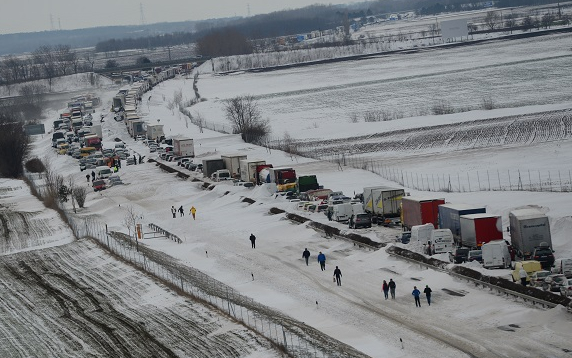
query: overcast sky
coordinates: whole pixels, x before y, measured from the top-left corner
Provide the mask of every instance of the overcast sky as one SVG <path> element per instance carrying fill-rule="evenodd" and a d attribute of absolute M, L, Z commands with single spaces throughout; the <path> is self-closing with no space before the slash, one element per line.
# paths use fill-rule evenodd
<path fill-rule="evenodd" d="M 271 12 L 291 8 L 298 8 L 313 4 L 334 4 L 347 3 L 343 0 L 192 0 L 52 0 L 1 0 L 0 11 L 0 34 L 24 32 L 46 31 L 52 29 L 70 29 L 114 25 L 136 25 L 141 24 L 141 3 L 146 23 L 169 22 L 238 16 L 247 16 L 249 6 L 251 15 Z"/>

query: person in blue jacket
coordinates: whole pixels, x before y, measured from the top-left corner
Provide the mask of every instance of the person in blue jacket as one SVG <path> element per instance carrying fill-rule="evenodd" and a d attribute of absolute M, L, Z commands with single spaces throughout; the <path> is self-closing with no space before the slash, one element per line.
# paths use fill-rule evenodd
<path fill-rule="evenodd" d="M 414 296 L 416 307 L 421 307 L 420 302 L 420 296 L 421 292 L 418 290 L 416 286 L 414 286 L 414 290 L 412 291 L 412 295 Z"/>
<path fill-rule="evenodd" d="M 325 255 L 321 252 L 319 252 L 317 259 L 320 264 L 321 270 L 324 271 L 325 269 L 325 265 L 326 259 Z"/>

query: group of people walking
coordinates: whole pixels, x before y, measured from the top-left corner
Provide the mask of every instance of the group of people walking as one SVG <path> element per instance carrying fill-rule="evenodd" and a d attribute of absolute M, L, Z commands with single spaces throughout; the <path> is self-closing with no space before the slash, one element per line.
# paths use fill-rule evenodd
<path fill-rule="evenodd" d="M 389 294 L 391 294 L 391 299 L 395 299 L 396 284 L 391 278 L 388 283 L 385 279 L 382 285 L 382 291 L 386 300 L 388 299 Z M 420 298 L 421 292 L 415 285 L 412 293 L 415 303 L 416 307 L 421 307 Z M 427 302 L 430 307 L 431 304 L 431 296 L 432 290 L 427 284 L 423 292 L 426 296 Z"/>
<path fill-rule="evenodd" d="M 177 218 L 176 217 L 178 211 L 181 217 L 185 216 L 184 215 L 184 210 L 182 205 L 177 209 L 173 206 L 171 207 L 171 211 L 173 218 Z M 194 221 L 196 218 L 196 209 L 193 205 L 190 209 L 190 213 L 192 216 Z"/>

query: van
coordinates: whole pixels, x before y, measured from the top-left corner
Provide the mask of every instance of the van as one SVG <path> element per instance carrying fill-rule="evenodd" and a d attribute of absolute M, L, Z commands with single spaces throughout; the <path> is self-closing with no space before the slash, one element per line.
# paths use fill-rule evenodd
<path fill-rule="evenodd" d="M 481 248 L 482 252 L 483 266 L 485 268 L 503 268 L 505 269 L 511 266 L 511 257 L 509 248 L 507 243 L 503 240 L 495 240 L 487 243 L 483 244 Z"/>
<path fill-rule="evenodd" d="M 112 172 L 110 168 L 106 166 L 97 166 L 95 170 L 96 176 L 99 179 L 105 179 L 111 176 Z"/>
<path fill-rule="evenodd" d="M 556 259 L 552 268 L 551 271 L 554 274 L 563 274 L 568 278 L 572 278 L 572 258 L 562 258 L 560 259 Z"/>
<path fill-rule="evenodd" d="M 411 227 L 411 240 L 420 242 L 425 243 L 428 241 L 432 241 L 433 242 L 431 238 L 431 234 L 434 229 L 434 228 L 433 224 L 428 223 L 430 224 L 419 225 L 415 225 Z"/>
<path fill-rule="evenodd" d="M 211 179 L 218 182 L 232 179 L 230 173 L 230 171 L 226 169 L 220 169 L 211 175 Z"/>
<path fill-rule="evenodd" d="M 449 252 L 453 251 L 454 245 L 454 240 L 453 235 L 450 229 L 434 229 L 431 232 L 432 254 L 437 254 Z"/>
<path fill-rule="evenodd" d="M 540 262 L 535 260 L 529 260 L 525 261 L 517 261 L 511 275 L 512 275 L 513 282 L 520 282 L 520 275 L 519 273 L 521 268 L 524 268 L 527 273 L 527 278 L 526 280 L 529 284 L 531 274 L 538 271 L 542 271 L 542 267 Z"/>
<path fill-rule="evenodd" d="M 332 220 L 339 222 L 344 222 L 349 220 L 353 213 L 353 208 L 351 204 L 349 203 L 343 203 L 341 204 L 333 205 L 332 208 Z"/>

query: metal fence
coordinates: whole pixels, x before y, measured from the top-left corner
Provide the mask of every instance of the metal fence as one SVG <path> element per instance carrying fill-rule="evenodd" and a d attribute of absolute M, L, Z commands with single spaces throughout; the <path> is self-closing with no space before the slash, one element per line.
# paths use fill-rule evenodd
<path fill-rule="evenodd" d="M 79 218 L 70 213 L 66 213 L 70 226 L 77 237 L 91 237 L 98 241 L 101 245 L 138 268 L 150 274 L 205 303 L 212 305 L 267 338 L 293 356 L 298 357 L 366 357 L 368 356 L 328 336 L 317 330 L 291 318 L 271 308 L 256 302 L 252 299 L 239 293 L 229 286 L 193 268 L 175 263 L 172 258 L 162 253 L 151 250 L 125 234 L 113 232 L 107 232 L 105 225 L 89 218 Z M 152 224 L 152 228 L 161 232 L 158 226 Z"/>

